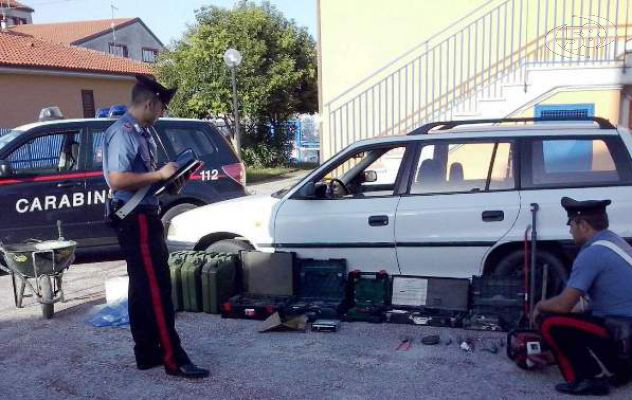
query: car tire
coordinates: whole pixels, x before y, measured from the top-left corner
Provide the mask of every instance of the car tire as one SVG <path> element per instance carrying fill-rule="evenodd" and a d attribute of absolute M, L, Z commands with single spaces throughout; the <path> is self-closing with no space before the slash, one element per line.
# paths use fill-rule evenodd
<path fill-rule="evenodd" d="M 535 295 L 534 297 L 536 302 L 540 300 L 542 296 L 542 287 L 543 265 L 548 264 L 548 279 L 546 297 L 549 298 L 559 294 L 564 289 L 567 278 L 567 272 L 560 258 L 548 251 L 538 250 L 536 257 L 536 272 Z M 504 257 L 498 264 L 492 275 L 519 277 L 523 279 L 524 255 L 524 250 L 519 250 L 511 253 Z"/>
<path fill-rule="evenodd" d="M 174 206 L 170 208 L 165 212 L 161 218 L 163 224 L 165 237 L 166 237 L 172 219 L 181 214 L 185 212 L 198 207 L 197 205 L 190 203 L 183 203 Z"/>
<path fill-rule="evenodd" d="M 249 243 L 245 241 L 233 239 L 224 239 L 216 242 L 207 247 L 206 251 L 212 252 L 223 253 L 238 253 L 241 251 L 247 251 L 254 250 L 254 247 Z"/>

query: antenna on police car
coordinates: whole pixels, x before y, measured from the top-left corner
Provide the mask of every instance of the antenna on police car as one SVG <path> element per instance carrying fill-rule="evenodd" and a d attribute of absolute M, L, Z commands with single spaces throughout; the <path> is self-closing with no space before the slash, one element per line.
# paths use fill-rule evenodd
<path fill-rule="evenodd" d="M 116 35 L 114 19 L 114 13 L 115 9 L 116 11 L 120 10 L 114 5 L 114 0 L 111 0 L 111 26 L 113 38 L 114 41 L 116 41 Z"/>
<path fill-rule="evenodd" d="M 4 4 L 5 2 L 4 1 L 0 1 L 0 6 L 2 13 L 2 19 L 0 22 L 0 26 L 2 31 L 6 30 L 7 26 L 7 22 L 6 9 Z M 9 5 L 8 3 L 7 1 L 7 5 Z"/>

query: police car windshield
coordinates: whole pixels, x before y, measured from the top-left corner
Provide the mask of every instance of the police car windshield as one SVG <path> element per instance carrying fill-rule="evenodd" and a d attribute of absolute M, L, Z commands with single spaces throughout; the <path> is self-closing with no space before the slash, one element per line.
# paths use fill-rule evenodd
<path fill-rule="evenodd" d="M 0 150 L 6 146 L 6 145 L 12 141 L 23 132 L 15 130 L 12 130 L 7 133 L 1 136 L 0 137 Z"/>

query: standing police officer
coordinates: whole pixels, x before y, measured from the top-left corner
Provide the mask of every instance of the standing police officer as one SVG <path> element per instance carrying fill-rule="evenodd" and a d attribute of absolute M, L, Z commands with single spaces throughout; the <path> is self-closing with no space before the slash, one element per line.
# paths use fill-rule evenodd
<path fill-rule="evenodd" d="M 159 215 L 159 200 L 149 192 L 127 217 L 114 223 L 120 245 L 125 256 L 129 278 L 129 311 L 131 330 L 135 344 L 134 351 L 138 369 L 143 370 L 163 365 L 167 374 L 192 378 L 208 377 L 209 371 L 193 365 L 181 346 L 179 337 L 175 329 L 174 310 L 171 298 L 171 287 L 168 264 L 168 251 L 164 242 L 163 227 Z M 162 114 L 175 93 L 176 89 L 167 89 L 155 81 L 143 76 L 137 76 L 137 81 L 132 91 L 132 104 L 127 112 L 105 132 L 103 171 L 107 182 L 113 195 L 110 212 L 118 210 L 133 198 L 135 191 L 168 179 L 175 173 L 178 167 L 175 163 L 169 163 L 158 170 L 156 164 L 157 148 L 149 130 Z"/>
<path fill-rule="evenodd" d="M 595 201 L 577 201 L 566 197 L 560 202 L 567 212 L 570 231 L 575 243 L 582 246 L 573 264 L 571 275 L 563 292 L 558 296 L 539 302 L 535 308 L 533 318 L 540 319 L 540 331 L 544 340 L 552 349 L 566 383 L 556 385 L 556 390 L 563 393 L 581 395 L 604 395 L 608 393 L 610 385 L 618 386 L 629 381 L 632 371 L 628 361 L 622 358 L 612 331 L 607 329 L 608 319 L 627 324 L 632 320 L 632 247 L 622 238 L 608 229 L 609 223 L 605 209 L 611 200 Z"/>

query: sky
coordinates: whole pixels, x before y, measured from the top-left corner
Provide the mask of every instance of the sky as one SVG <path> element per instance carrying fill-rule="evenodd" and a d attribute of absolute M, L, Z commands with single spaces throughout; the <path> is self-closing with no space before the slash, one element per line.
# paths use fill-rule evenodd
<path fill-rule="evenodd" d="M 46 23 L 88 20 L 109 19 L 112 15 L 111 3 L 119 9 L 114 11 L 114 18 L 140 17 L 166 46 L 173 40 L 178 39 L 186 29 L 187 25 L 195 22 L 194 11 L 204 6 L 211 5 L 227 8 L 231 8 L 234 4 L 235 0 L 67 0 L 18 0 L 22 3 L 34 9 L 33 23 Z M 316 0 L 268 0 L 274 5 L 289 19 L 294 19 L 298 26 L 305 27 L 316 40 L 317 23 L 316 12 Z M 253 1 L 260 4 L 261 0 Z"/>

